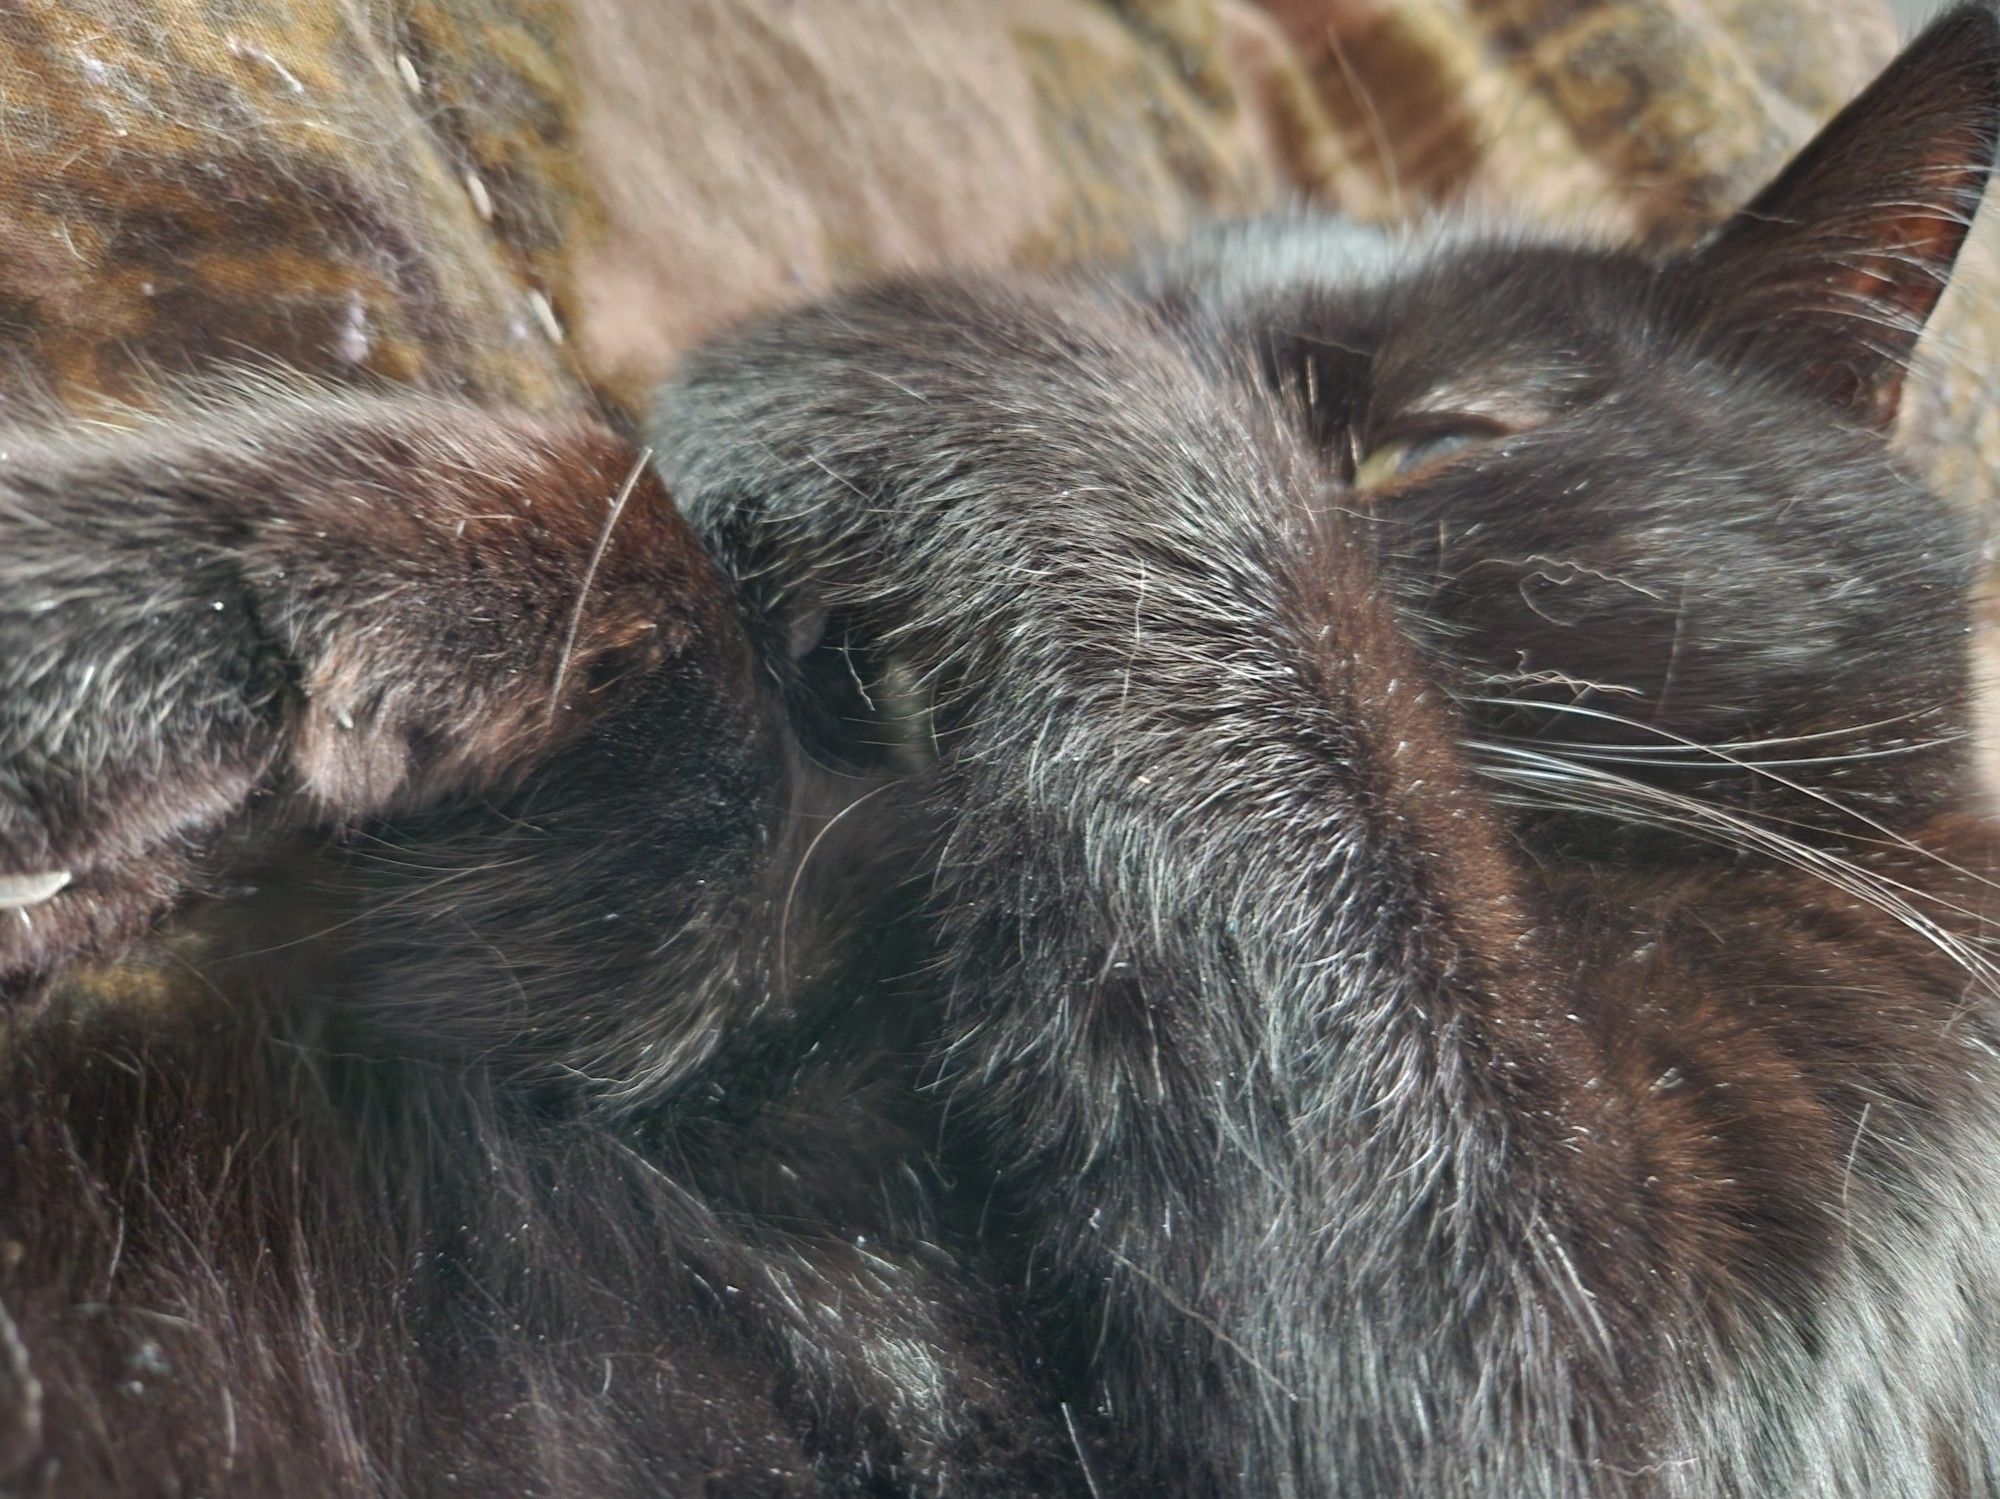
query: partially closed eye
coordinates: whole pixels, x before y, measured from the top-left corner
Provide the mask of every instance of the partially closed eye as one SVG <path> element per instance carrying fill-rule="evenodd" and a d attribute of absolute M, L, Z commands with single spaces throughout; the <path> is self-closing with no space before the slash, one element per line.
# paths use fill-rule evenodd
<path fill-rule="evenodd" d="M 1385 488 L 1425 476 L 1460 459 L 1466 451 L 1498 435 L 1493 424 L 1468 420 L 1440 424 L 1374 443 L 1356 458 L 1353 487 L 1365 491 Z"/>

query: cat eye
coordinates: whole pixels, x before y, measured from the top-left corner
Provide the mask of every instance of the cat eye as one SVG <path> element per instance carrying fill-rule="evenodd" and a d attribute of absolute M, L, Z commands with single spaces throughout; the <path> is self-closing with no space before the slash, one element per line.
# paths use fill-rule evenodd
<path fill-rule="evenodd" d="M 1499 429 L 1487 422 L 1467 419 L 1450 421 L 1389 438 L 1362 450 L 1355 459 L 1353 486 L 1362 491 L 1381 489 L 1422 477 L 1449 465 L 1471 448 L 1499 434 Z"/>

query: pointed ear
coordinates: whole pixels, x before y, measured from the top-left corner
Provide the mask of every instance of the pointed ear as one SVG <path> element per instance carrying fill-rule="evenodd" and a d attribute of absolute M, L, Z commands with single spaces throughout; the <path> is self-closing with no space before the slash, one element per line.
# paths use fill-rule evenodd
<path fill-rule="evenodd" d="M 1853 418 L 1885 430 L 1895 418 L 1908 361 L 1951 273 L 1990 174 L 2000 133 L 2000 13 L 1984 2 L 1958 6 L 1935 22 L 1799 153 L 1769 185 L 1694 252 L 1685 266 L 1710 331 L 1735 350 L 1790 372 Z"/>

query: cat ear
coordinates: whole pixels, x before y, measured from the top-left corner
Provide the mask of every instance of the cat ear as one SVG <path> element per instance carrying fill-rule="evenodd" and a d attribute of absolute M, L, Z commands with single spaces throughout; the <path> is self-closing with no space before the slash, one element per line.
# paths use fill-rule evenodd
<path fill-rule="evenodd" d="M 1886 429 L 1894 419 L 1909 358 L 1950 276 L 1993 165 L 2000 128 L 2000 13 L 1986 3 L 1963 4 L 1933 23 L 1758 194 L 1690 257 L 1694 291 L 1715 333 L 1732 346 L 1782 366 L 1857 420 Z"/>

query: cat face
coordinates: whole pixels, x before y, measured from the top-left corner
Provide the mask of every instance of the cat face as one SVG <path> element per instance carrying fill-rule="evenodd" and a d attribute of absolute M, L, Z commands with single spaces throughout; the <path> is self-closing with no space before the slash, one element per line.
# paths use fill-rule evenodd
<path fill-rule="evenodd" d="M 1257 344 L 1266 376 L 1295 399 L 1336 497 L 1379 552 L 1385 581 L 1479 733 L 1615 749 L 1621 768 L 1682 789 L 1754 797 L 1778 784 L 1720 758 L 1825 761 L 1781 770 L 1873 802 L 1923 795 L 1931 783 L 1910 762 L 1947 753 L 1963 726 L 1971 549 L 1962 521 L 1895 461 L 1883 440 L 1762 359 L 1733 358 L 1706 334 L 1706 305 L 1669 271 L 1631 257 L 1472 241 L 1431 247 L 1391 276 L 1334 293 L 1282 288 L 1225 314 Z"/>
<path fill-rule="evenodd" d="M 1102 482 L 1156 469 L 1202 427 L 1277 412 L 1312 471 L 1302 485 L 1374 550 L 1383 587 L 1511 796 L 1536 774 L 1562 777 L 1561 799 L 1594 798 L 1575 773 L 1856 831 L 1855 818 L 1922 816 L 1963 794 L 1973 551 L 1966 525 L 1889 447 L 1906 367 L 1955 261 L 2000 136 L 1991 19 L 1972 6 L 1933 27 L 1707 243 L 1671 258 L 1479 231 L 1399 237 L 1313 216 L 1220 227 L 1106 285 L 1089 273 L 1040 293 L 945 282 L 886 288 L 764 324 L 698 355 L 661 408 L 662 473 L 748 592 L 807 739 L 832 758 L 878 758 L 883 738 L 920 748 L 936 728 L 906 684 L 942 680 L 834 609 L 830 653 L 805 651 L 827 620 L 829 557 L 877 543 L 823 531 L 832 511 L 802 497 L 781 535 L 716 524 L 741 493 L 808 491 L 829 480 L 859 495 L 922 492 L 944 475 L 998 517 L 1022 486 L 1068 489 L 1045 524 L 1098 533 L 1116 525 L 1082 510 Z M 1252 523 L 1260 500 L 1228 474 L 1213 493 L 1154 502 Z M 1019 421 L 1043 436 L 1036 452 L 978 457 L 988 434 Z M 868 612 L 886 585 L 865 569 L 835 590 Z M 1131 387 L 1091 426 L 1093 391 Z M 1142 393 L 1158 362 L 1195 367 Z M 952 544 L 939 532 L 935 570 L 950 573 Z M 720 436 L 754 425 L 755 443 Z"/>
<path fill-rule="evenodd" d="M 1972 546 L 1966 526 L 1887 446 L 1907 360 L 1951 269 L 1995 146 L 1988 31 L 1967 15 L 1931 33 L 1833 123 L 1769 189 L 1699 249 L 1662 263 L 1630 252 L 1554 247 L 1486 233 L 1407 239 L 1305 220 L 1227 227 L 1140 273 L 1141 291 L 1197 337 L 1245 347 L 1261 381 L 1285 398 L 1323 464 L 1328 491 L 1372 539 L 1405 616 L 1479 734 L 1517 756 L 1551 743 L 1665 788 L 1764 804 L 1804 800 L 1917 810 L 1952 784 L 1965 725 Z"/>

